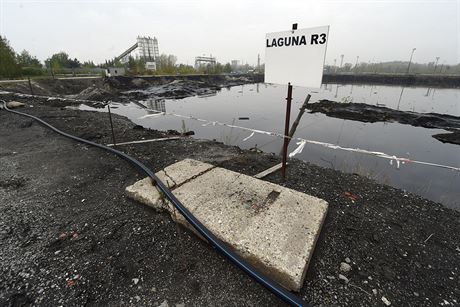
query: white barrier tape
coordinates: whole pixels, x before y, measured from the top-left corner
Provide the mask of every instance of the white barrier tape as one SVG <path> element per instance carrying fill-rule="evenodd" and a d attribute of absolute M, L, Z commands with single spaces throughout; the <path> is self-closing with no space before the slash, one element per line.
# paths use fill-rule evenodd
<path fill-rule="evenodd" d="M 354 148 L 344 147 L 337 145 L 329 143 L 306 139 L 301 138 L 287 137 L 293 140 L 298 140 L 296 141 L 317 145 L 331 149 L 358 153 L 370 155 L 391 160 L 389 161 L 395 160 L 399 169 L 401 163 L 411 163 L 443 168 L 452 170 L 460 172 L 460 167 L 456 167 L 428 162 L 421 161 L 408 159 L 409 158 L 398 157 L 394 155 L 390 155 L 383 152 L 371 151 L 358 148 Z M 166 112 L 165 114 L 177 117 L 191 119 L 195 120 L 209 124 L 222 126 L 226 127 L 239 129 L 255 133 L 268 135 L 275 136 L 281 138 L 285 138 L 285 136 L 279 133 L 260 130 L 245 127 L 213 121 L 206 120 L 191 116 L 186 116 L 178 114 Z M 147 108 L 145 110 L 160 112 L 160 111 Z M 302 148 L 303 149 L 305 145 L 303 145 Z M 298 154 L 298 152 L 294 154 Z"/>
<path fill-rule="evenodd" d="M 364 149 L 343 147 L 338 145 L 317 141 L 300 138 L 291 138 L 289 139 L 321 146 L 331 149 L 353 152 L 370 155 L 391 160 L 389 161 L 395 160 L 399 168 L 399 163 L 410 163 L 423 165 L 442 168 L 460 172 L 460 167 L 456 167 L 429 162 L 407 159 L 409 158 L 396 157 L 395 155 L 390 155 L 382 152 L 370 151 Z M 191 116 L 186 116 L 168 112 L 164 112 L 147 108 L 144 109 L 146 110 L 182 118 L 196 120 L 201 122 L 233 128 L 254 132 L 255 133 L 269 135 L 284 138 L 286 137 L 282 134 L 260 130 L 222 123 L 215 121 L 211 121 Z M 80 102 L 95 103 L 100 104 L 104 102 L 98 101 L 88 100 L 47 96 L 24 94 L 9 92 L 0 92 L 0 95 L 11 94 L 21 97 L 28 97 L 45 98 L 66 101 L 66 100 Z M 147 118 L 153 116 L 144 116 L 140 118 Z M 157 114 L 147 114 L 155 116 Z"/>
<path fill-rule="evenodd" d="M 252 132 L 250 135 L 242 140 L 244 142 L 248 140 L 252 137 L 254 136 L 255 132 Z"/>
<path fill-rule="evenodd" d="M 160 113 L 152 114 L 148 114 L 141 117 L 138 119 L 143 119 L 153 117 L 157 117 L 165 115 L 165 113 L 163 112 L 158 112 Z"/>
<path fill-rule="evenodd" d="M 289 154 L 290 159 L 291 158 L 296 155 L 302 152 L 306 144 L 306 141 L 300 141 L 296 143 L 298 146 L 294 151 Z"/>

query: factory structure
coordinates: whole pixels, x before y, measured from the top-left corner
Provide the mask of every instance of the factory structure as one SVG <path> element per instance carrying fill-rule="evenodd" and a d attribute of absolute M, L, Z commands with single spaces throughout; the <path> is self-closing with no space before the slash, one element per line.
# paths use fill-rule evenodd
<path fill-rule="evenodd" d="M 215 66 L 216 62 L 216 58 L 211 55 L 209 57 L 205 56 L 199 56 L 195 57 L 195 69 L 198 69 L 202 67 L 207 67 L 208 65 Z"/>
<path fill-rule="evenodd" d="M 149 37 L 142 36 L 138 36 L 135 44 L 130 47 L 114 59 L 119 60 L 123 63 L 127 63 L 130 56 L 138 59 L 142 59 L 146 62 L 145 67 L 148 70 L 156 70 L 156 66 L 159 56 L 158 40 L 154 36 L 153 38 Z"/>

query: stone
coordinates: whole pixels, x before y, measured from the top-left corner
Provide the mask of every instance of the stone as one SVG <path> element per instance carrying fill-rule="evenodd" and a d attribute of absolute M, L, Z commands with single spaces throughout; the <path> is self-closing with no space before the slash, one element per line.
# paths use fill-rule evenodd
<path fill-rule="evenodd" d="M 170 181 L 173 193 L 190 212 L 216 236 L 260 271 L 290 290 L 298 291 L 302 287 L 308 265 L 327 212 L 328 204 L 324 200 L 265 181 L 193 160 L 187 159 L 169 166 L 157 173 L 164 179 Z M 184 217 L 175 210 L 170 203 L 160 198 L 160 193 L 144 178 L 126 189 L 129 197 L 160 210 L 167 210 L 175 221 L 193 230 Z"/>
<path fill-rule="evenodd" d="M 383 295 L 381 299 L 382 301 L 386 306 L 390 306 L 391 304 L 391 302 L 385 297 Z"/>
<path fill-rule="evenodd" d="M 349 279 L 343 275 L 341 274 L 339 274 L 338 277 L 340 280 L 345 281 L 343 282 L 347 284 L 349 281 Z"/>
<path fill-rule="evenodd" d="M 169 307 L 168 301 L 166 300 L 165 300 L 158 306 L 161 307 Z"/>
<path fill-rule="evenodd" d="M 11 101 L 7 102 L 7 107 L 11 109 L 17 108 L 25 106 L 25 104 L 17 101 Z"/>
<path fill-rule="evenodd" d="M 340 267 L 340 271 L 344 272 L 348 272 L 352 270 L 352 268 L 349 264 L 345 262 L 341 262 Z"/>

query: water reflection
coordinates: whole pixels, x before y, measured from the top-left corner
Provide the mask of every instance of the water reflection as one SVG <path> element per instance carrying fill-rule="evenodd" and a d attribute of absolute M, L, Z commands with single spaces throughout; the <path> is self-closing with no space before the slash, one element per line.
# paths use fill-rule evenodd
<path fill-rule="evenodd" d="M 166 112 L 166 108 L 165 99 L 151 98 L 148 99 L 143 101 L 147 107 L 149 109 L 164 112 Z M 153 114 L 158 112 L 151 111 L 148 111 L 149 114 Z"/>
<path fill-rule="evenodd" d="M 442 143 L 431 137 L 433 134 L 445 132 L 444 130 L 415 127 L 394 123 L 365 123 L 328 117 L 322 114 L 305 113 L 297 129 L 296 137 L 327 142 L 347 147 L 379 151 L 402 157 L 455 166 L 460 166 L 460 146 Z M 180 100 L 149 100 L 149 107 L 178 114 L 191 115 L 201 118 L 263 130 L 283 133 L 286 87 L 263 84 L 252 84 L 243 86 L 236 86 L 208 97 L 191 97 Z M 442 203 L 450 207 L 460 209 L 460 173 L 431 167 L 412 164 L 401 165 L 399 169 L 387 160 L 365 155 L 329 149 L 311 144 L 305 147 L 303 152 L 295 157 L 321 166 L 359 174 Z M 311 89 L 294 87 L 294 101 L 302 102 L 308 93 L 312 94 L 311 103 L 323 99 L 380 105 L 404 111 L 433 112 L 460 116 L 459 98 L 460 89 L 434 89 L 392 86 L 324 84 L 318 93 Z M 268 135 L 256 134 L 247 140 L 249 132 L 236 129 L 211 125 L 204 126 L 199 122 L 186 119 L 185 124 L 188 130 L 193 130 L 196 138 L 214 139 L 230 145 L 236 145 L 246 149 L 262 150 L 278 154 L 282 145 L 282 139 Z M 121 106 L 113 112 L 128 116 L 136 123 L 150 128 L 164 130 L 172 129 L 180 130 L 183 125 L 181 119 L 169 116 L 140 119 L 146 112 L 140 108 Z M 289 153 L 297 147 L 295 142 L 290 142 Z M 292 112 L 291 123 L 296 117 L 298 112 Z M 246 116 L 249 120 L 239 121 L 235 120 Z"/>
<path fill-rule="evenodd" d="M 199 94 L 198 97 L 202 98 L 216 96 L 217 94 L 217 90 L 210 90 L 205 93 Z"/>

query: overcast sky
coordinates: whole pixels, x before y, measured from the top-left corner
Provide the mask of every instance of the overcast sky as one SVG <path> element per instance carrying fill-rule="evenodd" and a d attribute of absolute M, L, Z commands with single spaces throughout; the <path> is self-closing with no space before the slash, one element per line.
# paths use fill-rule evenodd
<path fill-rule="evenodd" d="M 193 64 L 195 56 L 209 54 L 216 56 L 218 61 L 223 63 L 235 59 L 255 65 L 258 52 L 264 62 L 265 33 L 289 30 L 292 23 L 299 23 L 299 29 L 330 24 L 326 63 L 333 64 L 335 58 L 340 59 L 340 54 L 344 54 L 344 62 L 354 63 L 358 55 L 363 62 L 377 62 L 395 60 L 407 61 L 413 48 L 417 48 L 414 55 L 414 62 L 431 62 L 439 55 L 441 63 L 453 64 L 460 63 L 460 0 L 442 1 L 290 1 L 286 0 L 244 1 L 193 0 L 133 1 L 18 1 L 0 0 L 0 34 L 8 39 L 16 52 L 26 49 L 42 60 L 59 51 L 66 51 L 72 58 L 77 57 L 80 61 L 93 60 L 98 63 L 118 55 L 134 43 L 138 35 L 158 37 L 160 53 L 175 54 L 179 62 Z"/>

